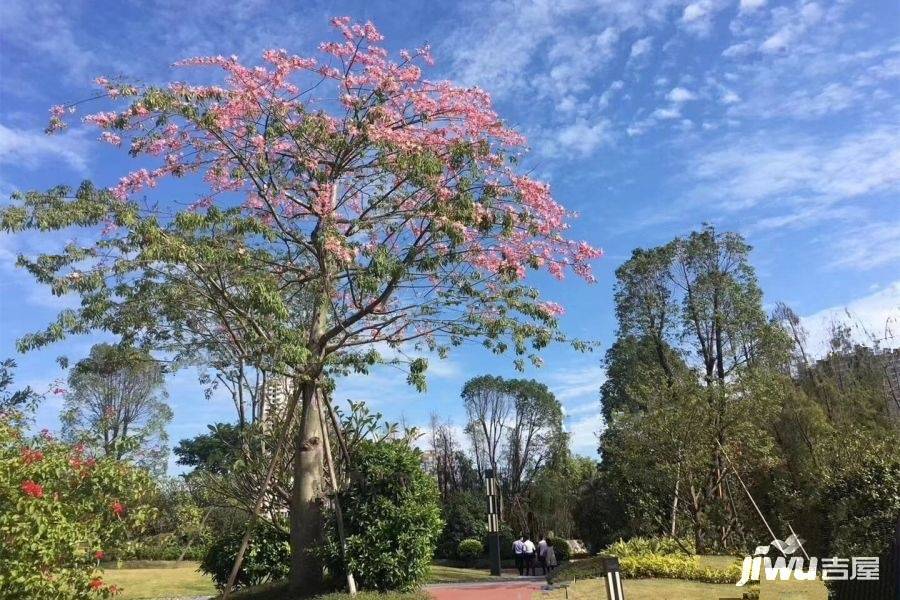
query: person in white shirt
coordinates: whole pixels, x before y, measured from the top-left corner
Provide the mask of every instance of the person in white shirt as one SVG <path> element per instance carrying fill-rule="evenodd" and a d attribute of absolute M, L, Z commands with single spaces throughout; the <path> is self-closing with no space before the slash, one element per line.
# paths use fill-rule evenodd
<path fill-rule="evenodd" d="M 535 545 L 527 535 L 524 542 L 524 551 L 525 573 L 527 575 L 536 575 L 535 568 L 535 557 L 536 549 Z"/>
<path fill-rule="evenodd" d="M 538 562 L 542 569 L 542 574 L 547 575 L 547 570 L 546 553 L 548 546 L 546 536 L 542 535 L 538 543 L 537 548 L 537 554 Z"/>
<path fill-rule="evenodd" d="M 520 576 L 523 576 L 524 564 L 524 558 L 525 536 L 522 536 L 513 542 L 513 549 L 515 560 L 515 564 Z"/>

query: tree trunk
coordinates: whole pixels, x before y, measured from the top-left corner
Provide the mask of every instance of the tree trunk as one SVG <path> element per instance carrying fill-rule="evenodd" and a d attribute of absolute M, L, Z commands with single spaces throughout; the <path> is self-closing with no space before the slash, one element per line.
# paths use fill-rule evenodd
<path fill-rule="evenodd" d="M 290 586 L 293 592 L 311 594 L 321 589 L 323 576 L 322 567 L 312 551 L 321 542 L 323 525 L 324 479 L 323 443 L 320 436 L 321 426 L 316 404 L 317 400 L 315 380 L 302 383 L 302 397 L 301 420 L 297 448 L 294 460 L 294 477 L 291 507 L 291 555 Z"/>
<path fill-rule="evenodd" d="M 672 538 L 676 537 L 676 531 L 677 517 L 679 493 L 681 478 L 681 472 L 680 458 L 677 470 L 677 474 L 672 504 L 671 515 L 671 523 L 670 534 Z"/>

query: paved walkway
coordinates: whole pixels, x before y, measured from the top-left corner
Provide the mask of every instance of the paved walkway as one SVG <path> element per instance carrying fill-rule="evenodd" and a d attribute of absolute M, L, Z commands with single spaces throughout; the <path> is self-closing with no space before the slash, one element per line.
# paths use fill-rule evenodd
<path fill-rule="evenodd" d="M 428 595 L 435 600 L 531 600 L 534 593 L 546 585 L 545 577 L 522 577 L 516 579 L 494 582 L 476 583 L 437 584 L 425 587 Z"/>

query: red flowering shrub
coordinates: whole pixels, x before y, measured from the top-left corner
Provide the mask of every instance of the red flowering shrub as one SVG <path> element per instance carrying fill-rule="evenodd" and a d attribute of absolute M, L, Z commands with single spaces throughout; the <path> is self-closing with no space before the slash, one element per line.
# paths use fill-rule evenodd
<path fill-rule="evenodd" d="M 23 433 L 22 420 L 19 415 L 7 413 L 0 425 L 0 598 L 50 598 L 61 600 L 110 597 L 118 590 L 104 582 L 97 563 L 106 557 L 104 550 L 112 549 L 138 534 L 153 515 L 147 506 L 154 491 L 152 479 L 148 473 L 125 462 L 86 456 L 84 448 L 64 444 L 45 431 L 29 441 Z"/>
<path fill-rule="evenodd" d="M 38 498 L 43 498 L 43 487 L 31 480 L 27 480 L 21 483 L 21 490 L 26 494 L 33 497 Z"/>

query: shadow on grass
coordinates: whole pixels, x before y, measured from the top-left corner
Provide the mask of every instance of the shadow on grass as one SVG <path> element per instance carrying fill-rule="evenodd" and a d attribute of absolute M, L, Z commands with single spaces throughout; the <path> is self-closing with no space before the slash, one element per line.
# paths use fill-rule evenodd
<path fill-rule="evenodd" d="M 352 597 L 348 593 L 339 592 L 315 595 L 307 595 L 289 591 L 286 581 L 244 589 L 231 594 L 229 598 L 235 600 L 348 600 Z M 424 591 L 406 592 L 387 592 L 383 593 L 360 591 L 352 600 L 429 600 L 427 595 Z M 220 600 L 221 596 L 217 596 L 215 600 Z"/>

